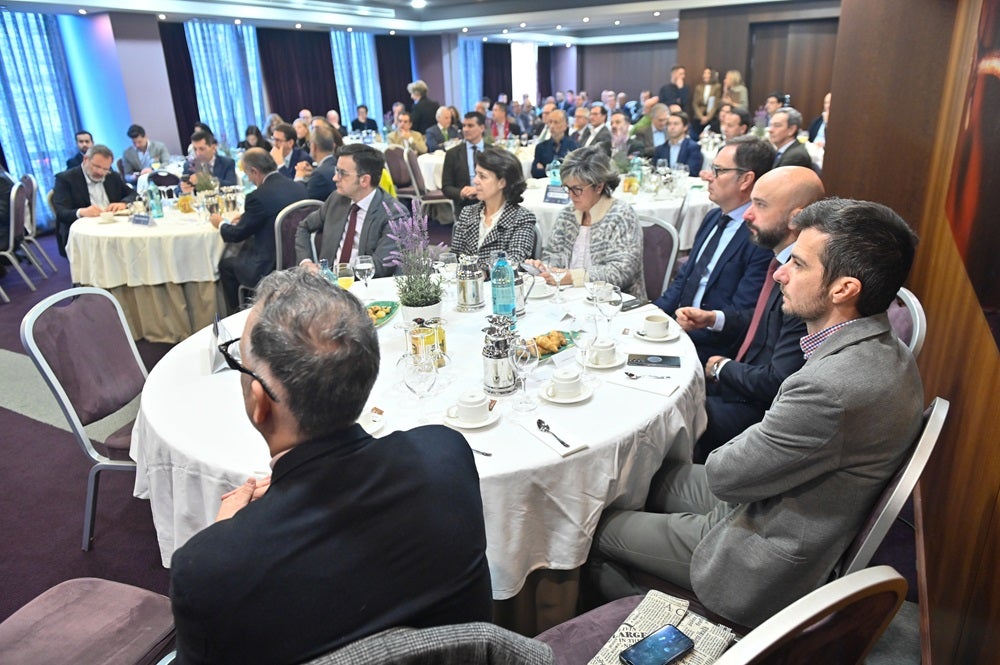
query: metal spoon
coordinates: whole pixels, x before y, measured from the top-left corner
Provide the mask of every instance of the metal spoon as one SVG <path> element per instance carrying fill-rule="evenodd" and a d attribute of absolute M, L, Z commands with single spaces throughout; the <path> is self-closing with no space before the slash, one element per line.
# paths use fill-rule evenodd
<path fill-rule="evenodd" d="M 638 380 L 642 378 L 663 379 L 669 379 L 672 378 L 668 376 L 652 375 L 648 374 L 644 375 L 639 375 L 628 371 L 624 371 L 625 375 L 632 380 Z"/>
<path fill-rule="evenodd" d="M 488 457 L 492 457 L 492 453 L 473 448 L 470 447 L 473 452 L 480 455 Z"/>
<path fill-rule="evenodd" d="M 555 433 L 551 431 L 549 426 L 544 420 L 538 419 L 536 423 L 537 426 L 540 431 L 551 434 L 561 445 L 569 449 L 571 446 L 559 437 Z"/>

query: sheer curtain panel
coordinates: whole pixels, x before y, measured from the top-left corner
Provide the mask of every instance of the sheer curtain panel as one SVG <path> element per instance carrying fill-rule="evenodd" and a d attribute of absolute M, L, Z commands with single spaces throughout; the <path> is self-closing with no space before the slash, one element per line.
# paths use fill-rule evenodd
<path fill-rule="evenodd" d="M 342 125 L 349 128 L 350 122 L 357 116 L 356 111 L 358 105 L 366 105 L 368 109 L 368 116 L 379 122 L 383 114 L 381 87 L 379 81 L 379 69 L 374 36 L 368 33 L 335 30 L 330 32 L 332 53 L 335 75 L 339 82 L 338 89 Z"/>
<path fill-rule="evenodd" d="M 459 59 L 462 83 L 460 112 L 465 113 L 475 109 L 475 105 L 483 95 L 483 44 L 479 39 L 459 38 Z"/>
<path fill-rule="evenodd" d="M 234 148 L 243 139 L 245 128 L 250 124 L 263 126 L 266 115 L 256 33 L 252 26 L 189 21 L 185 24 L 185 33 L 193 67 L 200 119 L 212 129 L 222 148 Z"/>
<path fill-rule="evenodd" d="M 0 136 L 9 170 L 16 180 L 26 174 L 33 174 L 39 183 L 39 194 L 51 190 L 54 184 L 54 174 L 64 169 L 66 159 L 76 152 L 75 137 L 76 126 L 79 121 L 56 16 L 30 13 L 13 12 L 0 10 Z M 52 214 L 40 197 L 37 203 L 39 229 L 48 229 L 52 223 Z"/>

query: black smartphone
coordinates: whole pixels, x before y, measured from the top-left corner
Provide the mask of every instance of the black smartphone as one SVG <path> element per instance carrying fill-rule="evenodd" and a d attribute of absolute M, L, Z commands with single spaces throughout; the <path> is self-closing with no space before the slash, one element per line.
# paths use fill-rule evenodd
<path fill-rule="evenodd" d="M 694 648 L 694 643 L 691 638 L 672 625 L 667 625 L 646 637 L 632 646 L 620 653 L 619 658 L 622 665 L 665 665 L 674 662 L 689 652 Z"/>
<path fill-rule="evenodd" d="M 645 305 L 651 301 L 644 299 L 636 298 L 622 305 L 621 311 L 629 311 Z"/>
<path fill-rule="evenodd" d="M 627 365 L 632 366 L 668 368 L 681 368 L 681 360 L 679 356 L 666 356 L 639 354 L 628 354 Z"/>

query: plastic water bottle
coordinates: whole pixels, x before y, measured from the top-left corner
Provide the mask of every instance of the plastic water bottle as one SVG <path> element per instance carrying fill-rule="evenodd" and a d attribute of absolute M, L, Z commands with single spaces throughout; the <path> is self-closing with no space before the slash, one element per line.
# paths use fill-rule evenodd
<path fill-rule="evenodd" d="M 155 183 L 150 182 L 147 190 L 149 202 L 149 212 L 154 219 L 159 219 L 164 217 L 162 202 L 160 191 Z"/>
<path fill-rule="evenodd" d="M 338 284 L 337 276 L 332 270 L 329 265 L 329 261 L 325 258 L 320 260 L 320 271 L 321 275 L 334 285 Z"/>
<path fill-rule="evenodd" d="M 497 259 L 491 271 L 491 284 L 493 307 L 494 314 L 507 316 L 512 322 L 516 324 L 516 298 L 514 272 L 507 260 L 505 252 L 501 251 L 497 253 Z"/>

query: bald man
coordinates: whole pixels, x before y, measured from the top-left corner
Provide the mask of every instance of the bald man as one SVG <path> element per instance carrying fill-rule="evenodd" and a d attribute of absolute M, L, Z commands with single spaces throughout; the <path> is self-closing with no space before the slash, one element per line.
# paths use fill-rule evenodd
<path fill-rule="evenodd" d="M 708 427 L 695 446 L 694 463 L 703 463 L 710 452 L 762 419 L 785 378 L 799 369 L 805 361 L 798 340 L 805 335 L 805 325 L 799 318 L 782 312 L 781 290 L 774 285 L 772 277 L 776 268 L 788 260 L 799 232 L 794 223 L 795 216 L 808 205 L 823 198 L 825 194 L 822 182 L 811 169 L 798 166 L 776 168 L 763 175 L 753 186 L 750 206 L 743 215 L 752 242 L 776 253 L 755 308 L 743 310 L 708 311 L 686 306 L 677 310 L 677 321 L 687 331 L 705 328 L 717 331 L 721 337 L 741 341 L 736 357 L 710 356 L 705 366 L 706 380 Z"/>

